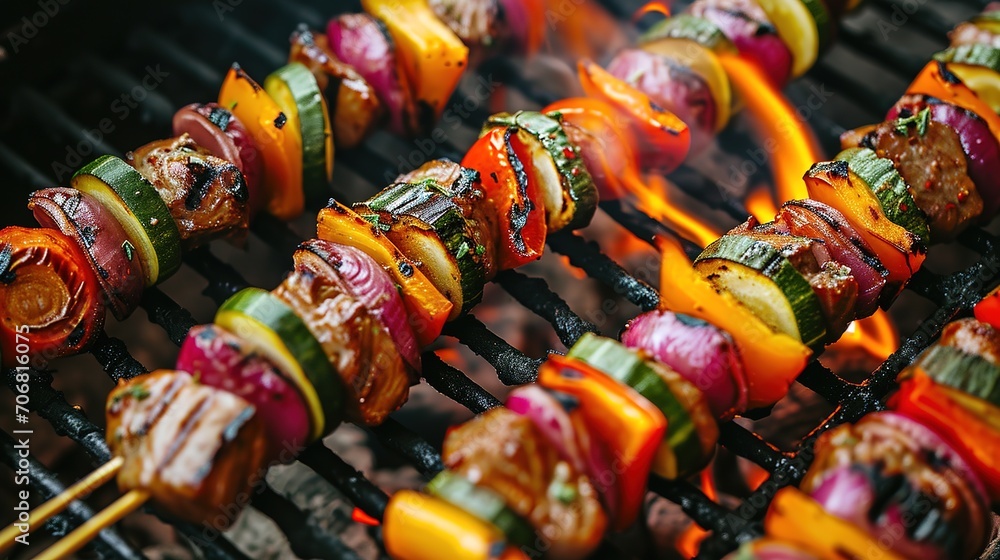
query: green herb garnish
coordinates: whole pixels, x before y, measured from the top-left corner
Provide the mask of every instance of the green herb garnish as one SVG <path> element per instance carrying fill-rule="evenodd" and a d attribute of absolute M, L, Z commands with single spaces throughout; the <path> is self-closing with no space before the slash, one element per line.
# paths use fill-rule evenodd
<path fill-rule="evenodd" d="M 930 121 L 930 113 L 929 108 L 925 108 L 919 112 L 908 117 L 897 118 L 894 123 L 896 132 L 903 135 L 907 134 L 908 128 L 911 124 L 915 124 L 920 137 L 925 135 Z"/>
<path fill-rule="evenodd" d="M 380 230 L 385 232 L 391 229 L 390 225 L 381 223 L 379 215 L 375 214 L 361 214 L 360 217 L 371 224 L 374 227 Z"/>

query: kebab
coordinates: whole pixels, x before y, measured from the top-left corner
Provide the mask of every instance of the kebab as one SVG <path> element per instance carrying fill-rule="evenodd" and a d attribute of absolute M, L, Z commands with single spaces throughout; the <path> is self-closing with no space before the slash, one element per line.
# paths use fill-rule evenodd
<path fill-rule="evenodd" d="M 243 239 L 250 216 L 263 210 L 283 220 L 300 215 L 307 197 L 325 196 L 332 175 L 334 136 L 342 147 L 356 146 L 381 118 L 384 108 L 393 131 L 416 135 L 438 117 L 468 61 L 467 49 L 534 53 L 542 38 L 540 1 L 512 0 L 462 3 L 413 1 L 389 3 L 373 0 L 364 4 L 367 13 L 342 15 L 329 22 L 326 36 L 301 29 L 292 35 L 290 64 L 269 75 L 262 88 L 235 65 L 225 80 L 217 103 L 191 105 L 176 113 L 173 124 L 177 139 L 148 145 L 132 153 L 134 171 L 108 155 L 81 169 L 72 182 L 77 191 L 45 189 L 34 194 L 30 205 L 41 225 L 63 232 L 84 252 L 84 260 L 65 238 L 48 242 L 49 251 L 33 250 L 33 237 L 23 230 L 6 230 L 6 253 L 21 248 L 19 258 L 8 260 L 22 269 L 48 261 L 7 290 L 10 302 L 29 301 L 16 295 L 40 289 L 47 297 L 35 307 L 11 306 L 19 312 L 4 325 L 40 325 L 32 332 L 46 344 L 34 344 L 36 363 L 83 351 L 101 333 L 106 307 L 121 320 L 137 307 L 143 287 L 165 280 L 179 267 L 182 253 L 216 238 Z M 723 53 L 731 42 L 747 57 L 764 63 L 767 52 L 816 58 L 812 47 L 786 46 L 777 37 L 789 37 L 800 26 L 805 34 L 823 34 L 829 19 L 814 1 L 815 19 L 804 19 L 796 2 L 790 20 L 778 7 L 730 11 L 752 25 L 734 26 L 714 17 L 724 6 L 702 1 L 686 16 L 663 21 L 643 39 L 671 70 L 641 82 L 654 102 L 675 110 L 696 129 L 700 121 L 683 104 L 690 95 L 672 83 L 696 84 L 707 113 L 721 115 L 729 105 L 728 83 L 711 48 Z M 604 196 L 622 191 L 621 176 L 636 178 L 636 170 L 620 166 L 632 159 L 611 157 L 626 145 L 607 106 L 592 107 L 576 100 L 553 108 L 566 113 L 565 124 Z M 642 125 L 641 163 L 648 169 L 669 171 L 686 157 L 690 144 L 683 122 L 658 109 L 640 107 L 648 99 L 617 91 L 596 65 L 590 64 L 584 84 L 591 96 L 611 92 L 610 100 L 628 113 L 646 112 L 648 122 Z M 85 284 L 100 284 L 105 302 L 92 297 L 72 297 Z M 61 270 L 77 269 L 78 276 L 61 278 L 58 273 L 40 273 L 49 263 Z M 667 128 L 675 137 L 658 136 L 656 127 Z M 222 172 L 226 161 L 242 174 L 242 186 L 232 167 Z M 73 261 L 88 262 L 90 267 L 72 266 Z M 8 346 L 6 367 L 15 353 Z M 680 56 L 698 52 L 697 60 Z M 791 71 L 774 76 L 786 80 Z M 642 74 L 628 70 L 629 79 Z"/>
<path fill-rule="evenodd" d="M 888 397 L 889 412 L 873 413 L 854 424 L 835 427 L 818 438 L 815 458 L 799 489 L 785 488 L 776 495 L 765 518 L 766 538 L 744 545 L 738 558 L 769 559 L 780 550 L 796 551 L 780 558 L 842 558 L 845 553 L 860 557 L 879 553 L 891 558 L 976 558 L 984 547 L 991 530 L 990 508 L 1000 497 L 993 451 L 997 437 L 995 419 L 1000 411 L 996 388 L 1000 375 L 1000 334 L 996 303 L 999 293 L 995 290 L 975 307 L 975 318 L 963 318 L 947 325 L 936 343 L 927 349 L 899 377 L 899 389 Z"/>
<path fill-rule="evenodd" d="M 516 118 L 517 118 L 516 116 L 514 117 L 515 119 L 516 122 Z M 507 117 L 501 117 L 504 118 L 509 118 Z M 571 195 L 570 198 L 573 198 Z M 466 250 L 468 250 L 467 248 Z M 479 252 L 478 250 L 477 252 Z"/>

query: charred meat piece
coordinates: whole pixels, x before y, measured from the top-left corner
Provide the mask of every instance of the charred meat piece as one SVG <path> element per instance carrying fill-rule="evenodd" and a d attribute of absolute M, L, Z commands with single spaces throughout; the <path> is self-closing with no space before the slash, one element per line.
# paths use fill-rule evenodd
<path fill-rule="evenodd" d="M 383 115 L 383 108 L 373 88 L 354 68 L 337 58 L 330 49 L 327 37 L 322 34 L 311 32 L 301 26 L 291 37 L 290 61 L 303 63 L 313 74 L 320 88 L 325 94 L 330 103 L 336 143 L 338 147 L 349 148 L 358 146 L 375 126 Z"/>
<path fill-rule="evenodd" d="M 477 485 L 491 489 L 505 498 L 507 506 L 532 523 L 539 535 L 551 545 L 547 555 L 553 558 L 581 558 L 593 550 L 602 538 L 607 522 L 598 494 L 586 475 L 579 472 L 561 457 L 556 447 L 548 444 L 530 419 L 503 408 L 495 408 L 449 432 L 443 445 L 443 459 L 446 467 L 464 476 Z"/>
<path fill-rule="evenodd" d="M 307 326 L 320 344 L 350 393 L 347 415 L 351 421 L 362 424 L 377 425 L 406 402 L 411 379 L 410 371 L 390 335 L 364 305 L 344 288 L 335 270 L 319 256 L 309 251 L 298 251 L 295 255 L 295 270 L 272 293 L 291 307 Z"/>
<path fill-rule="evenodd" d="M 497 41 L 501 32 L 499 23 L 500 8 L 497 0 L 429 0 L 429 4 L 439 18 L 467 45 L 471 47 L 480 46 L 486 48 L 493 46 Z"/>
<path fill-rule="evenodd" d="M 899 173 L 906 182 L 917 205 L 927 215 L 933 238 L 937 240 L 951 239 L 982 213 L 983 201 L 969 175 L 966 155 L 957 132 L 947 125 L 931 120 L 920 126 L 900 126 L 898 121 L 884 122 L 876 126 L 861 137 L 859 145 L 870 148 L 879 156 L 891 160 Z"/>
<path fill-rule="evenodd" d="M 178 137 L 152 142 L 128 153 L 125 159 L 155 187 L 177 224 L 185 248 L 195 248 L 215 239 L 227 238 L 237 242 L 245 239 L 249 223 L 248 188 L 242 175 L 236 165 L 213 155 L 199 145 L 186 133 Z"/>
<path fill-rule="evenodd" d="M 823 434 L 816 444 L 816 457 L 801 486 L 802 490 L 812 494 L 829 512 L 864 527 L 879 539 L 886 538 L 894 551 L 906 557 L 939 560 L 976 557 L 985 544 L 989 529 L 989 521 L 980 482 L 967 480 L 975 476 L 950 446 L 921 424 L 894 413 L 876 413 L 866 417 L 856 424 L 839 426 Z"/>
<path fill-rule="evenodd" d="M 996 366 L 1000 366 L 1000 333 L 990 325 L 971 318 L 964 318 L 949 323 L 942 332 L 938 344 L 955 348 L 969 354 L 980 357 Z"/>
<path fill-rule="evenodd" d="M 256 416 L 254 408 L 241 398 L 227 392 L 197 383 L 188 373 L 161 370 L 123 382 L 110 393 L 106 411 L 108 442 L 113 455 L 123 457 L 124 463 L 118 475 L 119 488 L 123 491 L 138 489 L 148 491 L 158 506 L 170 514 L 192 522 L 225 520 L 223 526 L 233 521 L 231 507 L 247 504 L 250 488 L 265 472 L 264 458 L 268 444 L 261 420 Z"/>

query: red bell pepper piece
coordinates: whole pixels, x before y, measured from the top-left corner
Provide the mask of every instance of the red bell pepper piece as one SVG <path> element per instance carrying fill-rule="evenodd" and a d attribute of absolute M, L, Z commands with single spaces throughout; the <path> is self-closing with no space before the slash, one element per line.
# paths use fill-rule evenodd
<path fill-rule="evenodd" d="M 539 371 L 538 383 L 544 387 L 572 395 L 579 400 L 581 412 L 591 433 L 608 445 L 612 460 L 610 473 L 589 473 L 592 478 L 613 478 L 617 490 L 617 503 L 608 506 L 615 513 L 614 529 L 623 530 L 635 521 L 643 504 L 652 462 L 666 431 L 666 419 L 659 409 L 633 389 L 580 361 L 560 355 L 550 355 Z"/>
<path fill-rule="evenodd" d="M 889 399 L 888 404 L 890 408 L 919 422 L 936 432 L 955 449 L 978 474 L 986 489 L 993 505 L 1000 503 L 1000 464 L 997 460 L 1000 455 L 1000 409 L 988 402 L 952 388 L 936 383 L 921 369 L 915 368 L 902 383 L 900 390 Z"/>
<path fill-rule="evenodd" d="M 978 303 L 976 305 L 974 309 L 975 317 L 980 321 L 989 324 L 995 328 L 1000 329 L 1000 286 L 991 292 Z"/>
<path fill-rule="evenodd" d="M 543 252 L 546 238 L 546 221 L 542 190 L 534 175 L 525 169 L 532 162 L 523 162 L 516 154 L 530 152 L 511 128 L 500 127 L 490 130 L 473 145 L 461 162 L 462 166 L 474 169 L 480 173 L 489 204 L 497 213 L 500 232 L 498 268 L 502 270 L 512 269 L 540 258 Z"/>

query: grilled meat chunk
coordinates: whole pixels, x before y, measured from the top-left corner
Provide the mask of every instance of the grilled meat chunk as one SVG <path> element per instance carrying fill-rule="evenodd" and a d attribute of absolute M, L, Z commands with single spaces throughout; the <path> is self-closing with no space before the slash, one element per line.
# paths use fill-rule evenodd
<path fill-rule="evenodd" d="M 977 557 L 985 544 L 989 529 L 985 506 L 977 484 L 969 483 L 955 461 L 954 451 L 936 437 L 925 432 L 922 426 L 892 413 L 869 415 L 856 424 L 839 426 L 823 434 L 816 444 L 816 457 L 801 486 L 803 491 L 834 496 L 840 491 L 842 499 L 827 499 L 827 511 L 868 529 L 874 536 L 893 535 L 891 549 L 905 557 L 938 560 Z M 844 477 L 843 469 L 847 469 L 855 483 L 820 489 L 834 476 Z"/>
<path fill-rule="evenodd" d="M 347 417 L 355 423 L 377 425 L 406 402 L 411 381 L 411 371 L 398 350 L 391 336 L 361 302 L 344 289 L 334 269 L 316 254 L 308 251 L 298 251 L 295 255 L 295 270 L 272 293 L 290 306 L 309 328 L 321 345 L 349 392 Z"/>
<path fill-rule="evenodd" d="M 225 525 L 233 521 L 230 509 L 234 504 L 240 508 L 248 502 L 250 486 L 265 473 L 264 458 L 268 444 L 261 420 L 255 415 L 255 409 L 240 397 L 196 382 L 188 373 L 162 370 L 121 383 L 109 396 L 106 412 L 108 443 L 113 455 L 124 457 L 124 464 L 118 475 L 119 488 L 123 491 L 138 489 L 148 491 L 158 506 L 170 514 L 192 522 L 225 520 Z"/>
<path fill-rule="evenodd" d="M 973 318 L 964 318 L 949 323 L 942 332 L 938 344 L 955 348 L 969 354 L 981 357 L 996 366 L 1000 366 L 1000 333 L 990 325 L 979 321 Z"/>
<path fill-rule="evenodd" d="M 927 215 L 933 238 L 937 240 L 951 239 L 982 213 L 983 201 L 968 173 L 968 163 L 959 136 L 950 126 L 931 120 L 920 126 L 901 126 L 896 122 L 884 122 L 867 131 L 863 136 L 855 135 L 849 139 L 857 141 L 858 145 L 870 148 L 879 156 L 891 160 L 901 176 L 905 180 L 918 207 Z"/>
<path fill-rule="evenodd" d="M 126 160 L 155 187 L 176 222 L 185 248 L 196 248 L 214 239 L 227 238 L 237 242 L 245 239 L 249 223 L 248 189 L 241 173 L 235 164 L 214 156 L 185 133 L 178 137 L 152 142 L 126 154 Z"/>
<path fill-rule="evenodd" d="M 291 37 L 291 48 L 289 58 L 290 62 L 299 62 L 308 67 L 316 78 L 319 88 L 324 92 L 331 105 L 331 117 L 334 128 L 334 136 L 338 147 L 349 148 L 358 146 L 377 124 L 383 114 L 383 107 L 371 85 L 352 67 L 337 58 L 330 49 L 327 37 L 300 27 Z"/>
<path fill-rule="evenodd" d="M 429 4 L 439 18 L 467 45 L 471 47 L 478 46 L 488 48 L 494 45 L 497 41 L 501 32 L 499 19 L 500 7 L 497 0 L 429 0 Z"/>
<path fill-rule="evenodd" d="M 963 22 L 957 26 L 948 34 L 951 46 L 970 45 L 982 44 L 996 48 L 1000 48 L 1000 36 L 992 31 L 976 24 L 972 22 Z"/>
<path fill-rule="evenodd" d="M 603 536 L 607 523 L 597 492 L 586 475 L 579 472 L 560 456 L 554 446 L 548 444 L 528 417 L 519 415 L 505 408 L 495 408 L 449 432 L 444 442 L 443 459 L 446 467 L 464 476 L 476 484 L 491 489 L 505 498 L 508 507 L 531 522 L 540 536 L 550 545 L 548 556 L 554 558 L 582 558 L 595 549 Z"/>

